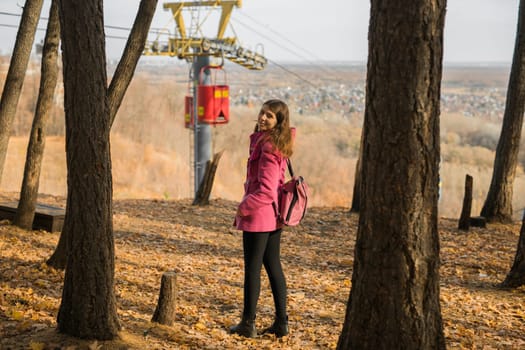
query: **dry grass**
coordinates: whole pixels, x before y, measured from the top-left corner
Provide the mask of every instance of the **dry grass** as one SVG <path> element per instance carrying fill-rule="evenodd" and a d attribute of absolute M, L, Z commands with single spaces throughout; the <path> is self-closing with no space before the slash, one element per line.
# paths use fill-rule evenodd
<path fill-rule="evenodd" d="M 187 130 L 182 130 L 181 136 L 175 140 L 182 145 L 179 149 L 162 147 L 151 143 L 147 144 L 136 142 L 120 134 L 113 134 L 112 139 L 114 198 L 154 198 L 174 199 L 193 198 L 189 153 L 190 137 Z M 317 118 L 300 122 L 297 140 L 297 151 L 293 158 L 294 168 L 308 179 L 312 191 L 311 202 L 313 206 L 347 206 L 351 200 L 357 150 L 360 130 L 344 123 L 336 128 Z M 482 147 L 470 147 L 451 144 L 442 144 L 443 161 L 441 166 L 442 194 L 439 205 L 440 215 L 446 217 L 459 217 L 463 198 L 465 175 L 469 174 L 474 177 L 473 214 L 479 214 L 489 186 L 494 152 Z M 255 110 L 244 109 L 240 112 L 247 115 L 248 122 L 242 122 L 241 117 L 237 118 L 228 126 L 214 129 L 215 151 L 225 150 L 217 171 L 212 197 L 238 201 L 242 196 L 242 184 L 244 180 L 248 141 L 247 136 L 252 125 L 250 117 Z M 63 137 L 48 137 L 41 178 L 40 193 L 64 196 L 66 192 L 66 169 Z M 27 139 L 20 137 L 11 137 L 7 161 L 1 188 L 7 191 L 19 191 L 23 172 Z M 520 195 L 525 184 L 525 177 L 520 167 L 515 184 L 514 206 L 517 219 L 520 214 L 519 210 L 525 206 L 525 198 Z M 327 140 L 326 133 L 333 133 L 332 137 Z M 350 134 L 350 140 L 344 138 Z"/>
<path fill-rule="evenodd" d="M 112 132 L 112 154 L 115 198 L 157 198 L 178 199 L 193 198 L 192 149 L 191 132 L 183 127 L 183 96 L 188 93 L 187 66 L 179 65 L 158 69 L 141 65 L 129 88 L 118 114 Z M 296 153 L 293 158 L 294 168 L 307 179 L 312 190 L 311 202 L 312 206 L 347 206 L 351 202 L 355 167 L 359 146 L 363 114 L 356 112 L 347 117 L 328 111 L 300 115 L 296 111 L 299 106 L 294 98 L 290 97 L 293 125 L 297 127 Z M 439 213 L 445 217 L 459 217 L 463 196 L 464 177 L 468 173 L 474 177 L 473 215 L 479 212 L 490 182 L 495 147 L 502 121 L 481 117 L 465 117 L 460 112 L 444 113 L 441 117 L 442 154 L 441 177 L 443 186 Z M 241 199 L 247 153 L 248 140 L 259 106 L 251 102 L 244 106 L 232 106 L 230 124 L 212 128 L 212 152 L 225 151 L 218 168 L 212 196 L 235 201 Z M 36 95 L 37 75 L 27 76 L 9 148 L 8 157 L 0 188 L 7 191 L 20 191 L 26 146 Z M 40 193 L 64 196 L 66 192 L 63 113 L 60 109 L 62 89 L 59 85 L 48 131 L 52 135 L 48 139 L 41 179 Z M 484 69 L 451 67 L 444 71 L 444 92 L 461 95 L 478 94 L 492 87 L 504 89 L 508 71 L 503 68 Z M 278 91 L 271 88 L 290 87 L 296 91 L 311 89 L 302 82 L 282 78 L 282 71 L 275 69 L 247 74 L 243 69 L 229 69 L 228 77 L 233 96 L 256 93 L 261 86 L 267 86 L 266 96 L 257 96 L 262 100 Z M 295 71 L 321 87 L 344 82 L 347 86 L 363 87 L 365 76 L 363 67 L 331 67 L 322 72 L 306 67 L 292 67 Z M 515 184 L 514 206 L 517 219 L 525 203 L 525 197 L 520 195 L 525 179 L 520 165 Z M 525 159 L 525 152 L 521 152 L 521 159 Z M 33 64 L 34 71 L 38 72 L 37 65 Z"/>

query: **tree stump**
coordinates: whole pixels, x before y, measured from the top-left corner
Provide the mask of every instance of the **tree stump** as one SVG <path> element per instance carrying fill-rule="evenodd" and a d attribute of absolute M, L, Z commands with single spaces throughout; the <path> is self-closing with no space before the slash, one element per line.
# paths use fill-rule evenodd
<path fill-rule="evenodd" d="M 161 285 L 158 303 L 152 318 L 152 322 L 156 322 L 161 324 L 170 326 L 174 323 L 175 317 L 175 310 L 176 288 L 176 276 L 175 272 L 165 272 L 162 276 L 161 281 Z"/>
<path fill-rule="evenodd" d="M 465 181 L 465 191 L 464 195 L 462 212 L 459 220 L 458 229 L 468 231 L 470 227 L 471 221 L 470 217 L 471 213 L 472 201 L 473 177 L 467 174 Z"/>
<path fill-rule="evenodd" d="M 214 154 L 212 161 L 208 161 L 206 165 L 205 173 L 202 180 L 197 192 L 196 197 L 194 200 L 193 205 L 209 205 L 209 199 L 213 185 L 215 176 L 219 161 L 224 151 L 220 151 L 219 153 Z"/>

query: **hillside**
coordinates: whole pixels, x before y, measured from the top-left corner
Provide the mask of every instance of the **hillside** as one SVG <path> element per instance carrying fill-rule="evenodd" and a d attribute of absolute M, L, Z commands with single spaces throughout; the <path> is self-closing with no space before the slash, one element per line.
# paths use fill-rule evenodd
<path fill-rule="evenodd" d="M 290 335 L 280 340 L 267 336 L 249 340 L 229 335 L 226 329 L 240 317 L 242 301 L 242 259 L 241 234 L 231 227 L 236 202 L 215 198 L 208 207 L 192 207 L 189 200 L 121 199 L 114 202 L 114 224 L 116 248 L 116 293 L 120 319 L 123 327 L 122 340 L 110 342 L 81 342 L 57 334 L 55 321 L 60 299 L 63 273 L 47 268 L 44 262 L 53 251 L 58 239 L 58 233 L 21 230 L 4 221 L 0 225 L 0 349 L 290 349 L 334 349 L 342 326 L 351 280 L 354 241 L 356 237 L 357 215 L 349 213 L 346 207 L 311 207 L 303 226 L 287 230 L 283 237 L 283 261 L 289 292 Z M 456 220 L 441 218 L 439 225 L 441 244 L 441 303 L 444 328 L 448 349 L 519 349 L 525 347 L 525 307 L 523 303 L 525 288 L 511 291 L 498 289 L 497 285 L 505 277 L 514 256 L 520 225 L 496 225 L 467 232 L 458 232 Z M 166 271 L 176 271 L 178 288 L 176 324 L 172 327 L 165 327 L 149 323 L 158 298 L 161 274 Z M 268 325 L 272 319 L 273 306 L 268 284 L 264 274 L 257 321 L 258 329 Z M 64 207 L 64 197 L 41 196 L 41 201 Z M 16 193 L 2 192 L 0 201 L 17 199 Z"/>
<path fill-rule="evenodd" d="M 312 190 L 311 202 L 313 206 L 350 206 L 356 161 L 358 156 L 365 101 L 365 67 L 361 65 L 342 64 L 320 67 L 288 65 L 285 71 L 272 65 L 263 71 L 249 72 L 233 65 L 226 65 L 231 98 L 230 123 L 212 128 L 212 153 L 223 151 L 211 197 L 237 201 L 242 195 L 249 136 L 261 103 L 268 98 L 281 98 L 290 105 L 292 124 L 298 129 L 293 161 L 295 170 L 306 178 Z M 193 197 L 192 133 L 183 124 L 184 95 L 188 93 L 188 68 L 185 64 L 159 65 L 141 61 L 117 115 L 111 134 L 114 196 L 120 199 L 163 199 L 178 200 Z M 439 215 L 452 218 L 459 216 L 463 199 L 465 175 L 470 174 L 474 179 L 472 213 L 479 214 L 488 190 L 504 107 L 508 67 L 445 66 L 441 108 L 441 168 L 442 194 L 439 204 Z M 20 192 L 28 137 L 37 96 L 38 69 L 26 78 L 11 137 L 0 190 Z M 63 104 L 63 87 L 59 85 L 49 123 L 41 180 L 40 193 L 64 196 L 66 192 L 66 177 Z M 515 218 L 519 220 L 525 201 L 522 191 L 525 186 L 525 153 L 522 149 L 515 182 L 514 200 Z"/>

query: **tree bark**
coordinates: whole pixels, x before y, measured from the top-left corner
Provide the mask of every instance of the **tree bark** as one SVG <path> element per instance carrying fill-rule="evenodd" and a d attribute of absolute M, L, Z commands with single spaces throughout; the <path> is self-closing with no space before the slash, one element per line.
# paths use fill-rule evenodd
<path fill-rule="evenodd" d="M 114 339 L 120 329 L 114 291 L 114 243 L 112 219 L 112 185 L 110 147 L 110 118 L 107 97 L 107 84 L 103 8 L 103 0 L 85 1 L 71 1 L 61 0 L 59 4 L 63 50 L 64 84 L 66 127 L 66 155 L 68 192 L 63 234 L 67 234 L 67 261 L 61 302 L 57 319 L 59 331 L 76 337 L 103 340 Z"/>
<path fill-rule="evenodd" d="M 522 219 L 522 223 L 518 242 L 517 249 L 514 261 L 510 271 L 503 282 L 502 281 L 501 287 L 506 288 L 516 288 L 521 286 L 525 284 L 525 210 Z"/>
<path fill-rule="evenodd" d="M 11 130 L 23 84 L 30 56 L 36 30 L 42 8 L 43 0 L 26 0 L 21 18 L 20 25 L 17 35 L 14 48 L 4 86 L 0 102 L 0 182 L 1 182 L 7 151 Z"/>
<path fill-rule="evenodd" d="M 471 217 L 472 200 L 473 184 L 473 177 L 467 174 L 465 180 L 465 188 L 463 204 L 461 213 L 458 225 L 458 229 L 468 231 L 470 227 Z"/>
<path fill-rule="evenodd" d="M 27 151 L 23 180 L 21 189 L 20 198 L 14 220 L 14 224 L 22 228 L 31 230 L 34 218 L 39 187 L 39 181 L 45 145 L 46 131 L 46 126 L 50 109 L 52 105 L 54 93 L 57 84 L 58 76 L 58 65 L 57 61 L 60 36 L 58 13 L 58 6 L 56 0 L 52 0 L 42 56 L 41 77 L 38 99 Z"/>
<path fill-rule="evenodd" d="M 156 322 L 162 324 L 170 326 L 174 323 L 175 319 L 176 295 L 176 274 L 173 272 L 167 272 L 162 275 L 160 292 L 157 306 L 155 310 L 154 314 L 152 318 L 152 322 Z"/>
<path fill-rule="evenodd" d="M 362 132 L 360 145 L 359 156 L 356 164 L 355 173 L 355 178 L 354 182 L 352 200 L 351 205 L 350 212 L 358 213 L 360 211 L 361 191 L 361 174 L 362 170 L 361 163 L 363 144 L 363 130 Z"/>
<path fill-rule="evenodd" d="M 407 5 L 407 1 L 388 1 L 372 0 L 369 33 L 369 48 L 361 182 L 361 207 L 352 278 L 352 285 L 342 332 L 337 349 L 404 349 L 445 349 L 439 297 L 439 242 L 437 226 L 437 214 L 440 148 L 439 135 L 439 108 L 442 71 L 443 32 L 446 0 L 416 0 Z"/>
<path fill-rule="evenodd" d="M 51 256 L 46 262 L 47 265 L 55 269 L 60 270 L 64 270 L 66 266 L 67 262 L 67 238 L 65 228 L 63 227 L 55 250 Z M 66 216 L 67 214 L 67 206 L 66 208 Z"/>
<path fill-rule="evenodd" d="M 513 211 L 512 207 L 513 187 L 518 160 L 518 156 L 525 105 L 525 1 L 520 1 L 517 30 L 513 59 L 507 92 L 506 103 L 501 132 L 496 151 L 492 178 L 488 193 L 481 211 L 481 216 L 485 217 L 490 222 L 498 222 L 505 223 L 512 222 Z"/>
<path fill-rule="evenodd" d="M 141 0 L 136 20 L 135 21 L 122 57 L 118 65 L 115 73 L 111 81 L 108 91 L 108 99 L 110 114 L 110 125 L 112 125 L 127 88 L 133 76 L 138 61 L 143 50 L 151 22 L 157 2 L 157 0 Z M 67 261 L 67 242 L 68 238 L 64 229 L 60 236 L 58 244 L 52 256 L 48 259 L 47 264 L 57 269 L 64 269 Z"/>

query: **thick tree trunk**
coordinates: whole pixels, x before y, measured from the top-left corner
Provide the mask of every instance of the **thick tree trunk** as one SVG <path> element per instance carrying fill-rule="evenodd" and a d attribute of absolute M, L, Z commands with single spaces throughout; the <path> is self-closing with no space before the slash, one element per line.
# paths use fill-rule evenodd
<path fill-rule="evenodd" d="M 73 2 L 60 0 L 60 19 L 63 47 L 64 79 L 66 121 L 66 150 L 68 191 L 66 214 L 63 231 L 67 236 L 67 263 L 61 302 L 57 319 L 59 331 L 77 337 L 103 340 L 112 339 L 117 335 L 120 327 L 117 315 L 114 288 L 114 242 L 112 220 L 112 184 L 110 150 L 110 118 L 107 97 L 107 86 L 103 8 L 103 0 Z"/>
<path fill-rule="evenodd" d="M 127 88 L 133 76 L 138 61 L 143 50 L 149 29 L 150 24 L 157 4 L 157 0 L 141 0 L 136 20 L 135 21 L 122 57 L 118 65 L 107 92 L 110 114 L 110 125 L 112 125 Z M 62 230 L 58 244 L 52 256 L 48 259 L 47 264 L 57 269 L 65 269 L 67 258 L 67 243 L 68 238 L 65 230 Z"/>
<path fill-rule="evenodd" d="M 501 285 L 504 288 L 516 288 L 521 286 L 525 284 L 525 212 L 524 212 L 517 249 L 513 265 L 510 271 Z"/>
<path fill-rule="evenodd" d="M 11 130 L 23 84 L 30 56 L 36 30 L 42 8 L 43 0 L 27 0 L 24 7 L 8 72 L 5 82 L 0 102 L 0 182 L 1 182 Z"/>
<path fill-rule="evenodd" d="M 513 187 L 518 160 L 518 156 L 525 105 L 525 1 L 520 1 L 517 31 L 513 59 L 507 93 L 506 104 L 501 132 L 496 151 L 492 178 L 489 190 L 480 215 L 484 217 L 490 222 L 512 222 L 513 211 L 512 207 Z"/>
<path fill-rule="evenodd" d="M 440 85 L 442 73 L 443 32 L 446 0 L 416 0 L 407 5 L 407 1 L 386 1 L 372 0 L 369 33 L 369 53 L 367 77 L 367 87 L 361 181 L 361 206 L 351 289 L 343 330 L 338 343 L 338 349 L 387 350 L 445 349 L 439 298 L 439 242 L 437 226 L 437 214 L 440 142 L 439 137 L 439 115 Z"/>
<path fill-rule="evenodd" d="M 167 272 L 162 275 L 160 292 L 157 306 L 155 310 L 152 318 L 152 322 L 156 322 L 162 324 L 170 326 L 174 323 L 175 319 L 176 297 L 176 274 L 173 272 Z"/>
<path fill-rule="evenodd" d="M 42 56 L 41 79 L 38 99 L 27 151 L 26 160 L 23 179 L 18 207 L 14 220 L 14 224 L 25 229 L 31 229 L 33 223 L 39 187 L 39 181 L 45 145 L 46 131 L 45 131 L 49 113 L 53 100 L 54 92 L 57 84 L 58 76 L 58 65 L 57 61 L 58 53 L 58 47 L 60 39 L 59 27 L 58 8 L 56 0 L 53 0 L 50 9 L 50 14 L 44 44 Z"/>

